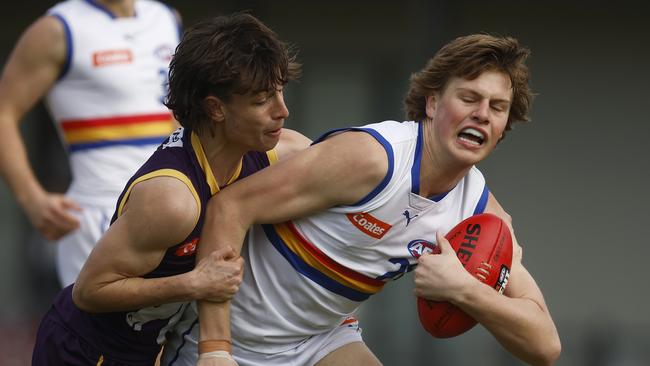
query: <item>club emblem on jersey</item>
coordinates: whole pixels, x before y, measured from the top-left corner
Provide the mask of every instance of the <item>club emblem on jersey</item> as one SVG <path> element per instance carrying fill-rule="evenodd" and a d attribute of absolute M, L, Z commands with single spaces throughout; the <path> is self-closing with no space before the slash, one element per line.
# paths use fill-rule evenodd
<path fill-rule="evenodd" d="M 170 147 L 182 147 L 183 145 L 182 139 L 184 132 L 184 128 L 180 127 L 172 133 L 169 137 L 167 142 L 166 142 L 162 145 L 162 149 L 164 149 Z"/>
<path fill-rule="evenodd" d="M 392 226 L 376 218 L 368 213 L 352 213 L 346 215 L 352 224 L 365 234 L 375 238 L 380 239 L 389 231 Z"/>
<path fill-rule="evenodd" d="M 439 252 L 438 247 L 437 249 L 437 244 L 421 239 L 417 239 L 412 241 L 407 245 L 407 249 L 414 258 L 418 258 L 424 254 L 430 254 Z"/>
<path fill-rule="evenodd" d="M 174 253 L 174 255 L 179 257 L 184 256 L 188 256 L 192 255 L 196 252 L 198 241 L 199 243 L 199 238 L 195 238 L 190 241 L 180 246 Z"/>
<path fill-rule="evenodd" d="M 402 213 L 404 215 L 407 221 L 406 222 L 406 226 L 408 226 L 410 224 L 411 220 L 419 216 L 419 214 L 412 216 L 411 215 L 410 211 L 406 210 Z"/>
<path fill-rule="evenodd" d="M 160 59 L 161 60 L 167 62 L 171 61 L 174 49 L 170 45 L 164 44 L 159 46 L 154 50 L 154 55 Z"/>

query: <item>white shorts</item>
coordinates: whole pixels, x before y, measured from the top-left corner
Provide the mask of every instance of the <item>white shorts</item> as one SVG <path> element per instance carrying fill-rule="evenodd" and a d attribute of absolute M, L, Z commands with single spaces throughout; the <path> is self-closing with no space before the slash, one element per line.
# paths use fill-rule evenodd
<path fill-rule="evenodd" d="M 355 342 L 363 342 L 361 335 L 362 331 L 357 320 L 353 319 L 346 322 L 327 332 L 312 336 L 287 351 L 272 354 L 260 353 L 245 349 L 233 345 L 233 355 L 239 366 L 312 366 L 335 350 L 345 345 Z M 160 366 L 195 366 L 198 358 L 197 341 L 191 335 L 193 327 L 198 327 L 198 322 L 194 322 L 187 331 L 181 342 L 173 342 L 165 346 Z"/>
<path fill-rule="evenodd" d="M 107 229 L 115 209 L 115 206 L 100 207 L 94 206 L 82 206 L 82 211 L 72 213 L 80 222 L 80 227 L 74 231 L 57 241 L 57 254 L 56 263 L 60 284 L 65 287 L 75 282 L 79 273 L 87 258 L 97 242 Z"/>

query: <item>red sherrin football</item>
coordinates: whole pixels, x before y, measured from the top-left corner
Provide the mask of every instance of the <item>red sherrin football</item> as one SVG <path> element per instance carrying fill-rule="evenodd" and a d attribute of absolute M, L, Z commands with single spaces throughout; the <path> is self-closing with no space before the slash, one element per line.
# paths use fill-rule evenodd
<path fill-rule="evenodd" d="M 506 223 L 495 215 L 485 213 L 472 216 L 464 220 L 454 227 L 446 236 L 466 270 L 472 274 L 478 279 L 501 293 L 505 290 L 510 272 L 512 257 L 512 240 L 510 231 Z M 447 338 L 457 336 L 469 330 L 478 323 L 474 319 L 452 304 L 447 302 L 437 302 L 418 298 L 418 311 L 421 324 L 431 335 L 437 338 Z M 437 247 L 435 253 L 440 253 Z M 486 272 L 478 268 L 483 268 Z"/>

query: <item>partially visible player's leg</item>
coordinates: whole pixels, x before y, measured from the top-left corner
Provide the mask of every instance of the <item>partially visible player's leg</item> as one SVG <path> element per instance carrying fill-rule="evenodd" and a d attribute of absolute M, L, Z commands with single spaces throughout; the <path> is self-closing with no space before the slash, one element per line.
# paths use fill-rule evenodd
<path fill-rule="evenodd" d="M 364 343 L 361 335 L 362 331 L 358 321 L 355 317 L 351 316 L 340 325 L 329 333 L 318 337 L 322 339 L 318 346 L 317 351 L 307 364 L 318 366 L 352 366 L 356 365 L 373 366 L 381 366 L 382 364 Z"/>
<path fill-rule="evenodd" d="M 381 366 L 382 364 L 363 342 L 358 341 L 358 342 L 349 343 L 333 351 L 316 363 L 316 366 L 354 366 L 358 365 L 371 366 Z"/>

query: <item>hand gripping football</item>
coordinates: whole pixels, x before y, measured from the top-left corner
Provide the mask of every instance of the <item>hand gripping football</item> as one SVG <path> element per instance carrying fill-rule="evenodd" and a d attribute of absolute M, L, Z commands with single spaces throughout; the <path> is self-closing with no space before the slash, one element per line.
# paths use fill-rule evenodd
<path fill-rule="evenodd" d="M 507 285 L 512 259 L 512 239 L 510 231 L 506 223 L 495 215 L 485 213 L 472 216 L 457 224 L 445 237 L 450 243 L 464 267 L 480 281 L 502 293 Z M 445 338 L 454 337 L 467 331 L 476 325 L 477 321 L 449 302 L 438 302 L 418 298 L 418 311 L 421 324 L 431 335 L 437 338 Z M 439 253 L 439 247 L 434 253 Z"/>

